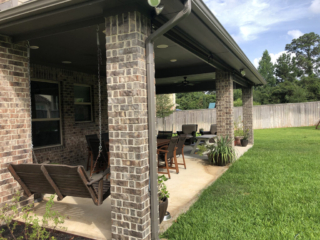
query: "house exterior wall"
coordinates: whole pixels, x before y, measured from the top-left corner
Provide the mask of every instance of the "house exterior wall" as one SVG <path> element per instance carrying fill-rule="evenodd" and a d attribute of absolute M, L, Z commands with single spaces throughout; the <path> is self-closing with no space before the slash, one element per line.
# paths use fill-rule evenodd
<path fill-rule="evenodd" d="M 48 147 L 34 150 L 35 154 L 39 162 L 48 161 L 48 160 L 55 163 L 73 165 L 86 162 L 88 155 L 87 147 L 85 135 L 95 134 L 99 133 L 98 122 L 99 124 L 98 97 L 97 76 L 84 73 L 61 69 L 36 65 L 31 65 L 31 80 L 48 80 L 60 83 L 60 93 L 62 125 L 62 131 L 63 145 L 56 147 Z M 74 100 L 74 84 L 81 84 L 90 85 L 92 89 L 93 109 L 93 122 L 75 123 Z M 101 80 L 101 90 L 102 96 L 101 100 L 102 110 L 102 132 L 106 132 L 108 128 L 107 97 L 106 81 L 104 76 Z M 32 51 L 31 53 L 31 60 L 32 58 Z"/>
<path fill-rule="evenodd" d="M 31 144 L 30 92 L 28 73 L 28 68 L 27 49 L 24 44 L 12 44 L 9 37 L 4 36 L 0 36 L 0 205 L 11 199 L 13 195 L 20 187 L 14 180 L 7 169 L 9 163 L 19 164 L 24 163 L 32 163 Z M 47 147 L 34 150 L 37 159 L 40 163 L 49 160 L 54 163 L 69 164 L 75 164 L 84 163 L 87 159 L 88 154 L 86 144 L 85 135 L 98 133 L 98 97 L 97 76 L 83 73 L 37 65 L 31 65 L 31 78 L 34 80 L 48 80 L 60 83 L 61 116 L 63 144 L 58 147 Z M 92 85 L 93 109 L 93 122 L 83 123 L 76 123 L 74 116 L 74 93 L 73 86 L 75 83 L 80 84 Z M 102 99 L 102 132 L 106 132 L 108 128 L 107 96 L 106 81 L 103 77 L 101 81 Z"/>
<path fill-rule="evenodd" d="M 106 34 L 107 68 L 108 101 L 110 144 L 111 180 L 111 197 L 112 239 L 151 239 L 150 204 L 150 199 L 148 190 L 149 180 L 149 171 L 147 97 L 146 66 L 146 55 L 145 42 L 147 37 L 150 33 L 150 28 L 151 24 L 149 19 L 138 12 L 130 12 L 106 18 Z"/>
<path fill-rule="evenodd" d="M 30 148 L 31 144 L 30 132 L 31 128 L 30 119 L 30 98 L 27 67 L 28 65 L 27 54 L 27 50 L 24 44 L 12 44 L 10 38 L 5 36 L 0 36 L 0 207 L 6 202 L 10 200 L 17 191 L 21 189 L 19 185 L 15 181 L 7 169 L 8 163 L 13 163 L 17 164 L 24 163 L 31 163 L 32 161 Z M 22 202 L 27 203 L 31 199 Z"/>

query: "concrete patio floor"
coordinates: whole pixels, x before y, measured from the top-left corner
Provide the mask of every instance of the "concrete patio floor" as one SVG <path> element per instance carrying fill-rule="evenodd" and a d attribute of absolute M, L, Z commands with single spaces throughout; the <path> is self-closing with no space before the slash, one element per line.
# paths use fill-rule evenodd
<path fill-rule="evenodd" d="M 170 170 L 171 179 L 166 182 L 167 188 L 170 194 L 168 209 L 170 213 L 171 217 L 170 221 L 162 222 L 160 226 L 160 231 L 161 233 L 167 230 L 178 217 L 181 214 L 187 211 L 191 206 L 195 202 L 196 202 L 202 191 L 212 184 L 215 181 L 225 172 L 228 170 L 229 166 L 220 167 L 209 164 L 207 156 L 201 156 L 194 154 L 190 154 L 193 147 L 191 146 L 185 146 L 185 157 L 187 169 L 180 165 L 179 174 L 176 174 L 175 170 Z M 237 158 L 239 158 L 247 151 L 253 146 L 251 144 L 246 147 L 235 147 Z M 178 162 L 182 162 L 182 158 L 178 158 Z"/>
<path fill-rule="evenodd" d="M 228 170 L 229 166 L 220 167 L 214 166 L 209 164 L 206 156 L 200 156 L 195 154 L 191 155 L 192 146 L 185 146 L 185 154 L 187 169 L 180 165 L 180 173 L 176 174 L 174 170 L 170 170 L 171 178 L 166 183 L 168 189 L 170 193 L 169 204 L 168 210 L 172 217 L 169 221 L 163 222 L 160 226 L 160 231 L 163 232 L 170 227 L 175 219 L 181 214 L 187 211 L 190 207 L 198 198 L 203 190 L 210 185 Z M 111 239 L 111 198 L 106 199 L 102 205 L 97 207 L 91 199 L 87 199 L 71 197 L 67 197 L 58 202 L 55 196 L 55 202 L 52 209 L 67 217 L 66 218 L 63 227 L 67 228 L 67 232 L 77 235 L 94 239 L 108 240 Z M 45 205 L 51 195 L 45 195 L 43 201 L 35 204 L 34 213 L 41 218 L 45 211 Z M 237 159 L 241 156 L 253 146 L 251 144 L 246 147 L 236 147 Z M 179 157 L 177 161 L 181 162 L 183 158 Z M 95 175 L 97 178 L 99 175 Z"/>

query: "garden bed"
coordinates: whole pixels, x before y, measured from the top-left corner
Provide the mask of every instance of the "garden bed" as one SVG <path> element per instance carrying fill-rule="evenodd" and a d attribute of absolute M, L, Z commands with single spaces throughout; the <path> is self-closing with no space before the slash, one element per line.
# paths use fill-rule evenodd
<path fill-rule="evenodd" d="M 45 229 L 52 234 L 50 234 L 50 240 L 52 236 L 53 237 L 58 240 L 91 240 L 93 239 L 79 236 L 61 231 L 57 230 Z M 25 223 L 17 221 L 16 220 L 17 224 L 16 228 L 14 232 L 14 236 L 17 238 L 21 236 L 24 236 Z M 0 232 L 3 231 L 2 236 L 5 239 L 12 240 L 14 239 L 11 234 L 7 226 L 1 226 L 0 228 Z M 11 226 L 13 225 L 12 223 Z M 1 234 L 0 237 L 1 239 Z M 22 238 L 25 239 L 27 238 Z"/>

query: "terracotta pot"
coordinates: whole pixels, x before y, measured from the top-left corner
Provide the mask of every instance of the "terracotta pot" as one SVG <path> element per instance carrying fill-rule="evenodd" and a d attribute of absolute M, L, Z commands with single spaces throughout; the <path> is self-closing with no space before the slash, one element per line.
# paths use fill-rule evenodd
<path fill-rule="evenodd" d="M 242 137 L 235 137 L 235 146 L 241 146 L 241 141 Z"/>
<path fill-rule="evenodd" d="M 159 203 L 159 215 L 160 223 L 162 222 L 167 211 L 168 205 L 168 198 L 165 198 L 163 202 Z"/>
<path fill-rule="evenodd" d="M 248 140 L 246 139 L 247 140 L 241 139 L 241 144 L 244 148 L 245 147 L 248 145 Z"/>

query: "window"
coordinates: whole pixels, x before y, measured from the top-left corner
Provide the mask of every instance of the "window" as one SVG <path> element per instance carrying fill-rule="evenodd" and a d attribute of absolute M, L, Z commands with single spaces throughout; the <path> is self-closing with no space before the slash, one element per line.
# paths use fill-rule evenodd
<path fill-rule="evenodd" d="M 36 81 L 32 80 L 31 85 L 32 116 L 32 132 L 33 144 L 35 148 L 60 145 L 62 144 L 61 131 L 61 122 L 59 88 L 59 83 L 43 81 Z"/>
<path fill-rule="evenodd" d="M 92 116 L 92 103 L 91 90 L 91 86 L 85 85 L 74 85 L 74 97 L 75 121 L 78 122 L 88 122 L 93 121 Z"/>

